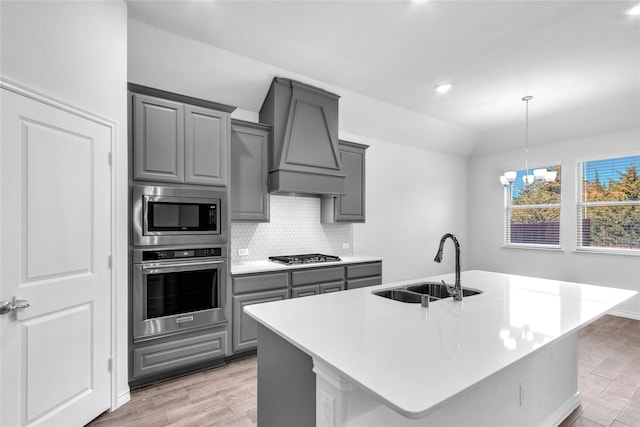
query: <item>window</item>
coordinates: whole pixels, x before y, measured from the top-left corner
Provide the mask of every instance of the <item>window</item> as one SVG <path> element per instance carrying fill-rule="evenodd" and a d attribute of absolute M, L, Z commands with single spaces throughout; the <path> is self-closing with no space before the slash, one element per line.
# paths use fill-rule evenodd
<path fill-rule="evenodd" d="M 629 156 L 578 162 L 577 243 L 578 249 L 633 250 L 640 251 L 640 155 Z"/>
<path fill-rule="evenodd" d="M 561 203 L 561 165 L 546 166 L 548 170 L 557 170 L 557 176 L 554 182 L 537 181 L 528 186 L 524 185 L 525 170 L 517 170 L 517 176 L 514 182 L 505 188 L 505 246 L 521 246 L 555 248 L 559 248 L 561 239 L 560 219 Z"/>

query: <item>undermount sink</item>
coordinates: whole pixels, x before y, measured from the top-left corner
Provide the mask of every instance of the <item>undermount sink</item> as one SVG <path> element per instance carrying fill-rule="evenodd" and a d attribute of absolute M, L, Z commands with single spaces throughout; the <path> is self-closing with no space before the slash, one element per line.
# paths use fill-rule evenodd
<path fill-rule="evenodd" d="M 399 288 L 389 289 L 373 292 L 376 295 L 397 301 L 408 303 L 421 303 L 421 299 L 422 295 L 429 295 L 429 300 L 434 301 L 451 297 L 448 292 L 447 288 L 444 284 L 436 282 L 426 282 L 420 284 L 412 285 Z M 468 297 L 482 293 L 482 291 L 477 289 L 462 287 L 463 297 Z"/>
<path fill-rule="evenodd" d="M 450 297 L 446 285 L 436 282 L 428 282 L 424 283 L 405 287 L 408 290 L 420 294 L 427 294 L 431 296 L 429 297 L 440 299 Z M 482 293 L 482 291 L 476 289 L 462 287 L 463 297 L 471 296 L 476 295 Z"/>
<path fill-rule="evenodd" d="M 410 291 L 408 291 L 404 288 L 400 288 L 398 289 L 393 289 L 374 292 L 374 294 L 380 296 L 398 301 L 410 303 L 421 303 L 421 295 Z"/>

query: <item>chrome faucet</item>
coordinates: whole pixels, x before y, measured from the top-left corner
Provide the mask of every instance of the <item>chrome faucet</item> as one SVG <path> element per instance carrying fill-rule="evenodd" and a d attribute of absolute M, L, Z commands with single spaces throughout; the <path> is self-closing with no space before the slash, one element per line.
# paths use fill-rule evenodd
<path fill-rule="evenodd" d="M 451 233 L 447 233 L 441 237 L 438 251 L 433 261 L 440 263 L 442 259 L 443 251 L 443 247 L 445 242 L 447 238 L 451 238 L 455 246 L 456 255 L 455 264 L 455 283 L 453 287 L 450 286 L 445 283 L 444 280 L 442 282 L 447 288 L 448 293 L 452 296 L 454 300 L 458 301 L 462 301 L 462 292 L 460 280 L 460 246 L 458 241 L 456 237 Z"/>

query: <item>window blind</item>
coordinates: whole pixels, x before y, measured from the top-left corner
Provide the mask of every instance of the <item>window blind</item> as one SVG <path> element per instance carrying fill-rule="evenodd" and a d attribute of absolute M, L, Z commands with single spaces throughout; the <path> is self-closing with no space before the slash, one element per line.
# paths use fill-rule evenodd
<path fill-rule="evenodd" d="M 524 185 L 523 177 L 527 174 L 525 170 L 519 170 L 515 181 L 509 186 L 505 188 L 505 246 L 524 246 L 560 247 L 561 239 L 561 228 L 560 224 L 561 210 L 561 165 L 546 166 L 548 170 L 557 170 L 557 176 L 555 181 L 550 183 L 538 181 L 528 186 Z M 529 174 L 533 173 L 529 169 Z"/>
<path fill-rule="evenodd" d="M 620 250 L 640 250 L 640 154 L 622 157 L 604 158 L 594 160 L 579 162 L 577 166 L 578 175 L 577 228 L 577 247 L 584 250 L 595 249 Z"/>

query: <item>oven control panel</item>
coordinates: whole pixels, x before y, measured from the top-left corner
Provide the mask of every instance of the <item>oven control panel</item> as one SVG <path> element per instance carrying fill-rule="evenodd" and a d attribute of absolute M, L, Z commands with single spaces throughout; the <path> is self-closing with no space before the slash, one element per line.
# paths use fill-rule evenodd
<path fill-rule="evenodd" d="M 219 246 L 215 248 L 182 249 L 174 250 L 145 250 L 142 254 L 142 261 L 154 261 L 178 259 L 188 259 L 206 257 L 218 257 L 222 256 L 222 250 Z"/>

